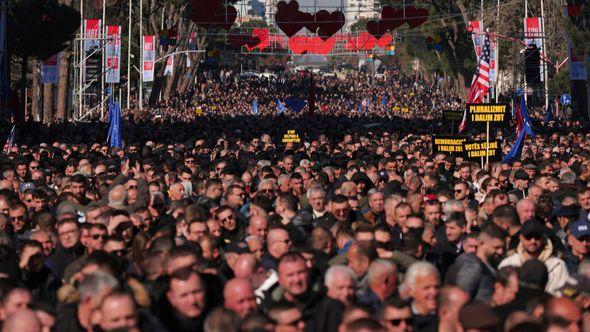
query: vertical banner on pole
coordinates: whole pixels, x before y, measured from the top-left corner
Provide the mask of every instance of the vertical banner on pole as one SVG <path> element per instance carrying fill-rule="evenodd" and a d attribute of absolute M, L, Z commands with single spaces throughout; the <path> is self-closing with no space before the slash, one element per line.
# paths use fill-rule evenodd
<path fill-rule="evenodd" d="M 52 56 L 44 61 L 41 66 L 41 80 L 42 84 L 54 84 L 58 82 L 59 69 L 58 65 L 59 59 L 59 53 Z"/>
<path fill-rule="evenodd" d="M 106 33 L 107 40 L 105 48 L 106 56 L 105 60 L 106 64 L 106 74 L 105 83 L 120 83 L 121 38 L 121 26 L 117 25 L 115 26 L 107 26 L 107 35 Z"/>
<path fill-rule="evenodd" d="M 524 21 L 525 42 L 527 46 L 528 45 L 535 44 L 540 52 L 544 52 L 544 46 L 542 31 L 542 25 L 540 17 L 534 17 L 532 18 L 525 18 Z M 542 69 L 543 63 L 543 59 L 541 58 L 539 63 Z M 544 75 L 540 75 L 540 81 L 544 81 Z"/>
<path fill-rule="evenodd" d="M 99 39 L 101 32 L 101 19 L 84 19 L 84 35 L 83 50 L 84 52 L 83 57 L 86 58 L 96 49 L 100 48 L 100 39 Z M 87 63 L 89 59 L 87 59 L 82 65 L 83 80 L 86 81 L 87 71 L 88 67 L 89 67 Z M 93 63 L 92 67 L 98 67 L 101 65 Z M 92 74 L 89 75 L 92 76 Z"/>
<path fill-rule="evenodd" d="M 542 49 L 543 44 L 541 18 L 539 17 L 535 17 L 531 18 L 525 18 L 524 22 L 525 38 L 525 42 L 527 45 L 536 44 L 537 48 Z"/>
<path fill-rule="evenodd" d="M 143 78 L 143 82 L 152 82 L 154 79 L 155 52 L 155 35 L 144 35 L 143 38 L 143 63 L 142 68 Z"/>
<path fill-rule="evenodd" d="M 482 21 L 470 21 L 469 23 L 472 30 L 472 38 L 474 46 L 475 52 L 477 56 L 478 62 L 482 51 L 484 40 L 483 29 L 483 25 Z"/>
<path fill-rule="evenodd" d="M 173 75 L 174 63 L 174 55 L 170 55 L 167 59 L 165 68 L 164 72 L 164 76 L 171 76 Z"/>
<path fill-rule="evenodd" d="M 498 54 L 498 43 L 497 38 L 493 37 L 490 41 L 490 59 L 489 78 L 491 83 L 494 84 L 497 82 L 497 76 L 499 63 L 497 62 L 499 61 Z"/>
<path fill-rule="evenodd" d="M 575 47 L 570 39 L 568 37 L 567 44 L 568 48 L 569 64 L 569 72 L 570 80 L 587 80 L 583 47 Z"/>

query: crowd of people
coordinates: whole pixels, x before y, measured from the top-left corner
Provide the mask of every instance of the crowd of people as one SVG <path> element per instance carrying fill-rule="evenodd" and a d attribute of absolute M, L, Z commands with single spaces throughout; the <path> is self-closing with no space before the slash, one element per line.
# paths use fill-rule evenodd
<path fill-rule="evenodd" d="M 317 114 L 336 116 L 345 116 L 368 115 L 382 117 L 400 116 L 406 118 L 419 117 L 430 120 L 437 117 L 435 110 L 450 109 L 457 109 L 461 107 L 461 101 L 458 95 L 450 89 L 449 85 L 438 79 L 426 80 L 416 75 L 406 75 L 399 70 L 392 67 L 376 78 L 372 75 L 355 71 L 339 71 L 334 74 L 310 74 L 310 72 L 297 72 L 283 71 L 279 73 L 259 77 L 242 73 L 238 70 L 229 69 L 200 77 L 199 84 L 183 93 L 176 93 L 171 97 L 160 102 L 146 112 L 130 111 L 138 119 L 149 119 L 156 116 L 177 121 L 192 121 L 202 115 L 233 116 L 252 113 L 252 102 L 257 101 L 259 115 L 272 115 L 282 112 L 292 116 L 309 113 L 310 107 L 310 91 L 314 91 L 313 110 Z M 290 97 L 305 102 L 305 107 L 299 108 L 288 107 L 285 103 Z M 280 100 L 284 110 L 278 104 Z"/>
<path fill-rule="evenodd" d="M 381 82 L 366 83 L 351 76 L 352 85 L 340 86 L 336 77 L 316 78 L 316 113 L 310 117 L 308 109 L 276 115 L 277 101 L 299 94 L 306 101 L 310 80 L 305 77 L 267 81 L 234 79 L 231 73 L 218 76 L 187 97 L 179 96 L 141 114 L 127 113 L 122 122 L 124 148 L 111 148 L 105 141 L 107 126 L 96 123 L 36 127 L 31 124 L 20 127 L 16 142 L 2 153 L 0 187 L 0 320 L 3 331 L 333 331 L 344 332 L 377 331 L 586 331 L 590 329 L 590 186 L 590 137 L 579 123 L 565 122 L 556 128 L 535 123 L 536 138 L 528 138 L 520 158 L 512 163 L 492 162 L 488 166 L 450 154 L 432 153 L 432 136 L 450 130 L 437 111 L 462 107 L 459 100 L 440 86 L 392 72 Z M 503 153 L 509 149 L 513 138 L 505 128 L 494 134 L 503 139 Z M 286 130 L 295 130 L 302 142 L 281 142 Z M 253 98 L 259 102 L 259 115 L 249 115 Z M 203 115 L 195 114 L 195 106 L 202 107 Z"/>

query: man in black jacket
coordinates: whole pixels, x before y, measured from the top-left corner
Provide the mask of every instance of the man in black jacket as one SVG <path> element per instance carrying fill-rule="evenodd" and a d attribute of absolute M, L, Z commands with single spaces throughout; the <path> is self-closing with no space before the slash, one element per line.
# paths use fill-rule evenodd
<path fill-rule="evenodd" d="M 504 234 L 498 226 L 491 224 L 486 227 L 478 236 L 478 246 L 475 254 L 464 254 L 458 257 L 454 264 L 450 268 L 447 274 L 446 283 L 458 286 L 470 294 L 471 299 L 482 301 L 486 301 L 490 299 L 494 291 L 494 284 L 497 265 L 504 254 L 505 246 Z"/>
<path fill-rule="evenodd" d="M 206 286 L 197 272 L 190 267 L 177 270 L 170 275 L 166 295 L 166 300 L 164 304 L 160 309 L 160 317 L 164 326 L 172 331 L 186 332 L 193 331 L 203 331 L 203 324 L 207 314 L 206 309 Z"/>

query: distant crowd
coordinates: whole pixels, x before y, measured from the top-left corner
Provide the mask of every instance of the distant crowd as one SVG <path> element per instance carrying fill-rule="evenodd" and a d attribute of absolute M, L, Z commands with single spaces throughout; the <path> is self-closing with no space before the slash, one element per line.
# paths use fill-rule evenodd
<path fill-rule="evenodd" d="M 320 331 L 333 332 L 400 331 L 585 331 L 590 330 L 590 133 L 580 122 L 563 120 L 549 125 L 538 118 L 532 122 L 536 137 L 527 137 L 520 157 L 511 164 L 493 160 L 489 165 L 452 155 L 432 152 L 432 135 L 452 133 L 451 125 L 440 118 L 440 109 L 462 109 L 461 101 L 438 82 L 431 83 L 392 71 L 378 81 L 368 83 L 365 76 L 335 77 L 282 76 L 270 79 L 243 79 L 236 73 L 223 73 L 183 96 L 177 96 L 143 113 L 128 111 L 122 119 L 123 148 L 110 147 L 106 142 L 107 124 L 93 122 L 40 127 L 29 123 L 17 128 L 15 139 L 0 155 L 0 319 L 1 331 Z M 307 102 L 310 84 L 316 87 L 314 115 L 307 105 L 297 113 L 287 108 L 279 115 L 277 102 L 296 97 Z M 514 142 L 514 129 L 506 128 L 491 132 L 501 140 L 504 155 Z M 287 130 L 294 130 L 301 142 L 283 142 Z M 482 134 L 468 127 L 470 138 L 483 138 Z M 249 114 L 256 99 L 259 114 Z"/>

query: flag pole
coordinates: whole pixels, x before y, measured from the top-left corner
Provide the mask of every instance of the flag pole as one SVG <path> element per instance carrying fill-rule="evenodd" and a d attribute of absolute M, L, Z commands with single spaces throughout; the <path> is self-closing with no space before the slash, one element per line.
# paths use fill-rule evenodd
<path fill-rule="evenodd" d="M 485 167 L 486 171 L 489 171 L 489 154 L 490 130 L 490 122 L 488 121 L 486 121 L 486 162 Z"/>

